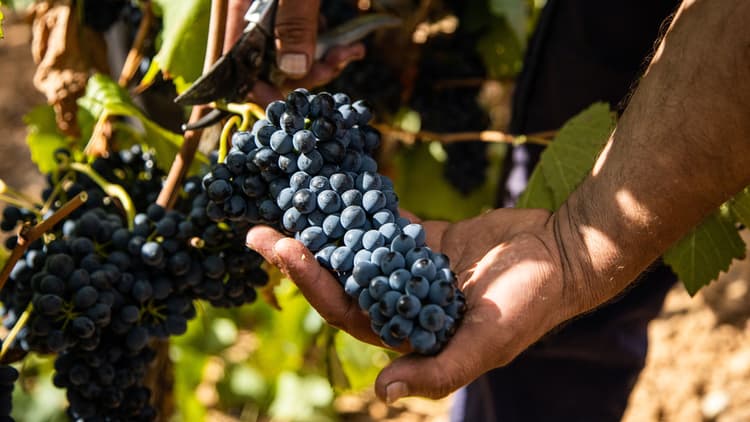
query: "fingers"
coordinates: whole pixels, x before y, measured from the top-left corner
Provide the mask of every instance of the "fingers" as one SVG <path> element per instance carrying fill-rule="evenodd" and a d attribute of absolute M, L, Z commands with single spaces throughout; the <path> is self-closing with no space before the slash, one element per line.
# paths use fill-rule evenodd
<path fill-rule="evenodd" d="M 447 254 L 449 252 L 443 250 L 442 239 L 446 230 L 450 225 L 450 223 L 443 221 L 426 221 L 422 223 L 426 236 L 425 242 L 432 250 Z"/>
<path fill-rule="evenodd" d="M 261 254 L 266 260 L 277 266 L 288 276 L 292 279 L 309 302 L 328 323 L 349 333 L 360 340 L 377 345 L 382 345 L 379 338 L 370 327 L 370 321 L 360 310 L 357 304 L 348 297 L 339 284 L 330 273 L 321 267 L 311 252 L 299 242 L 284 235 L 267 226 L 255 226 L 248 232 L 246 245 Z"/>
<path fill-rule="evenodd" d="M 363 59 L 365 55 L 365 46 L 361 43 L 356 43 L 348 45 L 333 47 L 327 51 L 323 61 L 330 66 L 340 71 L 343 70 L 350 62 Z"/>
<path fill-rule="evenodd" d="M 228 4 L 227 15 L 223 48 L 223 53 L 227 53 L 240 37 L 245 26 L 244 15 L 249 7 L 252 0 L 229 0 Z"/>
<path fill-rule="evenodd" d="M 246 238 L 246 245 L 257 252 L 262 255 L 264 259 L 275 266 L 281 268 L 279 259 L 274 250 L 274 244 L 286 236 L 267 226 L 259 225 L 251 228 L 248 232 Z"/>
<path fill-rule="evenodd" d="M 270 103 L 274 101 L 283 99 L 283 96 L 278 87 L 259 80 L 254 84 L 252 92 L 248 99 L 265 108 Z"/>
<path fill-rule="evenodd" d="M 336 47 L 330 50 L 323 61 L 314 63 L 310 69 L 309 73 L 303 77 L 286 83 L 286 88 L 290 90 L 300 87 L 311 89 L 325 84 L 336 78 L 351 61 L 363 59 L 365 52 L 363 44 L 354 44 L 349 46 Z"/>
<path fill-rule="evenodd" d="M 319 12 L 320 0 L 280 0 L 275 20 L 275 31 L 278 67 L 290 78 L 298 79 L 307 74 L 311 66 L 315 51 Z"/>
<path fill-rule="evenodd" d="M 466 318 L 459 329 L 443 351 L 436 356 L 426 357 L 412 354 L 396 359 L 378 375 L 375 386 L 377 396 L 388 404 L 407 396 L 420 396 L 435 399 L 444 397 L 475 379 L 488 370 L 496 366 L 491 362 L 493 348 L 482 339 L 490 336 L 482 327 L 482 323 Z"/>
<path fill-rule="evenodd" d="M 421 223 L 421 219 L 411 212 L 401 208 L 398 209 L 400 216 L 405 218 L 409 220 L 410 222 L 415 223 Z"/>

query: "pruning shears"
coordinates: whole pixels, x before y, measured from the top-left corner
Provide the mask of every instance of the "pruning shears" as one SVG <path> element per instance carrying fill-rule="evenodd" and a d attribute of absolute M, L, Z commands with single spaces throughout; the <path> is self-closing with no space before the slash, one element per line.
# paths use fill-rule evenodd
<path fill-rule="evenodd" d="M 278 0 L 254 0 L 244 16 L 247 23 L 242 35 L 229 51 L 215 62 L 213 66 L 189 88 L 175 99 L 176 103 L 184 106 L 210 103 L 214 101 L 235 102 L 243 102 L 258 80 L 270 81 L 282 73 L 276 68 L 274 41 L 274 19 Z M 318 36 L 314 60 L 320 60 L 331 47 L 350 44 L 363 38 L 377 29 L 401 25 L 401 20 L 397 17 L 385 14 L 368 14 L 356 18 Z M 218 113 L 212 112 L 200 121 L 193 124 L 188 129 L 208 126 L 223 117 L 227 112 Z"/>

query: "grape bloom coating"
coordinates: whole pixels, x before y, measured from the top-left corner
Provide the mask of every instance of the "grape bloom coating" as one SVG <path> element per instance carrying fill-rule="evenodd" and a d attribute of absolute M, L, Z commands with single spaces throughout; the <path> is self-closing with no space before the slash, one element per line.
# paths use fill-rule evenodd
<path fill-rule="evenodd" d="M 302 88 L 289 93 L 285 101 L 275 101 L 266 107 L 266 118 L 257 121 L 251 131 L 237 132 L 232 137 L 232 146 L 223 163 L 217 164 L 202 182 L 209 199 L 205 213 L 215 221 L 230 221 L 270 225 L 296 238 L 314 253 L 319 263 L 333 273 L 347 294 L 356 299 L 363 312 L 369 315 L 371 326 L 385 344 L 396 348 L 407 340 L 417 353 L 436 354 L 451 337 L 466 308 L 464 294 L 457 288 L 455 274 L 451 271 L 448 258 L 426 246 L 424 229 L 399 215 L 397 197 L 390 179 L 379 174 L 373 153 L 380 143 L 380 134 L 368 124 L 373 115 L 364 100 L 352 102 L 346 94 L 310 93 Z"/>

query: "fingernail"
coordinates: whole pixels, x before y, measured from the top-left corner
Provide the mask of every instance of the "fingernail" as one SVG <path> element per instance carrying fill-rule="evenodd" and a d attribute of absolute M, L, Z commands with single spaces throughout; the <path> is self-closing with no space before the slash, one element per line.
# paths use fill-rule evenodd
<path fill-rule="evenodd" d="M 245 242 L 247 247 L 251 249 L 256 250 L 253 240 L 255 239 L 255 236 L 251 233 L 252 229 L 247 232 Z"/>
<path fill-rule="evenodd" d="M 293 53 L 287 53 L 280 57 L 278 66 L 280 70 L 290 76 L 304 76 L 307 72 L 307 57 L 305 54 Z"/>
<path fill-rule="evenodd" d="M 389 384 L 386 388 L 386 404 L 391 404 L 403 397 L 408 395 L 408 390 L 407 386 L 404 382 L 398 381 Z"/>

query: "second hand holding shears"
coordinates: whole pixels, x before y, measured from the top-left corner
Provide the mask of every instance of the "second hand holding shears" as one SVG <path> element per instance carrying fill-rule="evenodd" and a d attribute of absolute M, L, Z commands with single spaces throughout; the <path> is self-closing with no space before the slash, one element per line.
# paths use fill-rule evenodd
<path fill-rule="evenodd" d="M 226 103 L 245 102 L 257 81 L 262 80 L 279 84 L 283 74 L 276 66 L 274 38 L 274 19 L 279 0 L 254 0 L 245 15 L 246 26 L 241 37 L 226 54 L 219 58 L 209 70 L 195 81 L 193 85 L 175 99 L 176 104 L 185 106 L 212 103 Z M 359 40 L 377 29 L 398 26 L 402 22 L 399 18 L 385 14 L 366 14 L 345 23 L 325 33 L 318 35 L 314 59 L 320 60 L 330 48 L 350 44 Z M 217 122 L 231 112 L 216 108 L 200 120 L 184 128 L 190 130 L 205 127 Z"/>

